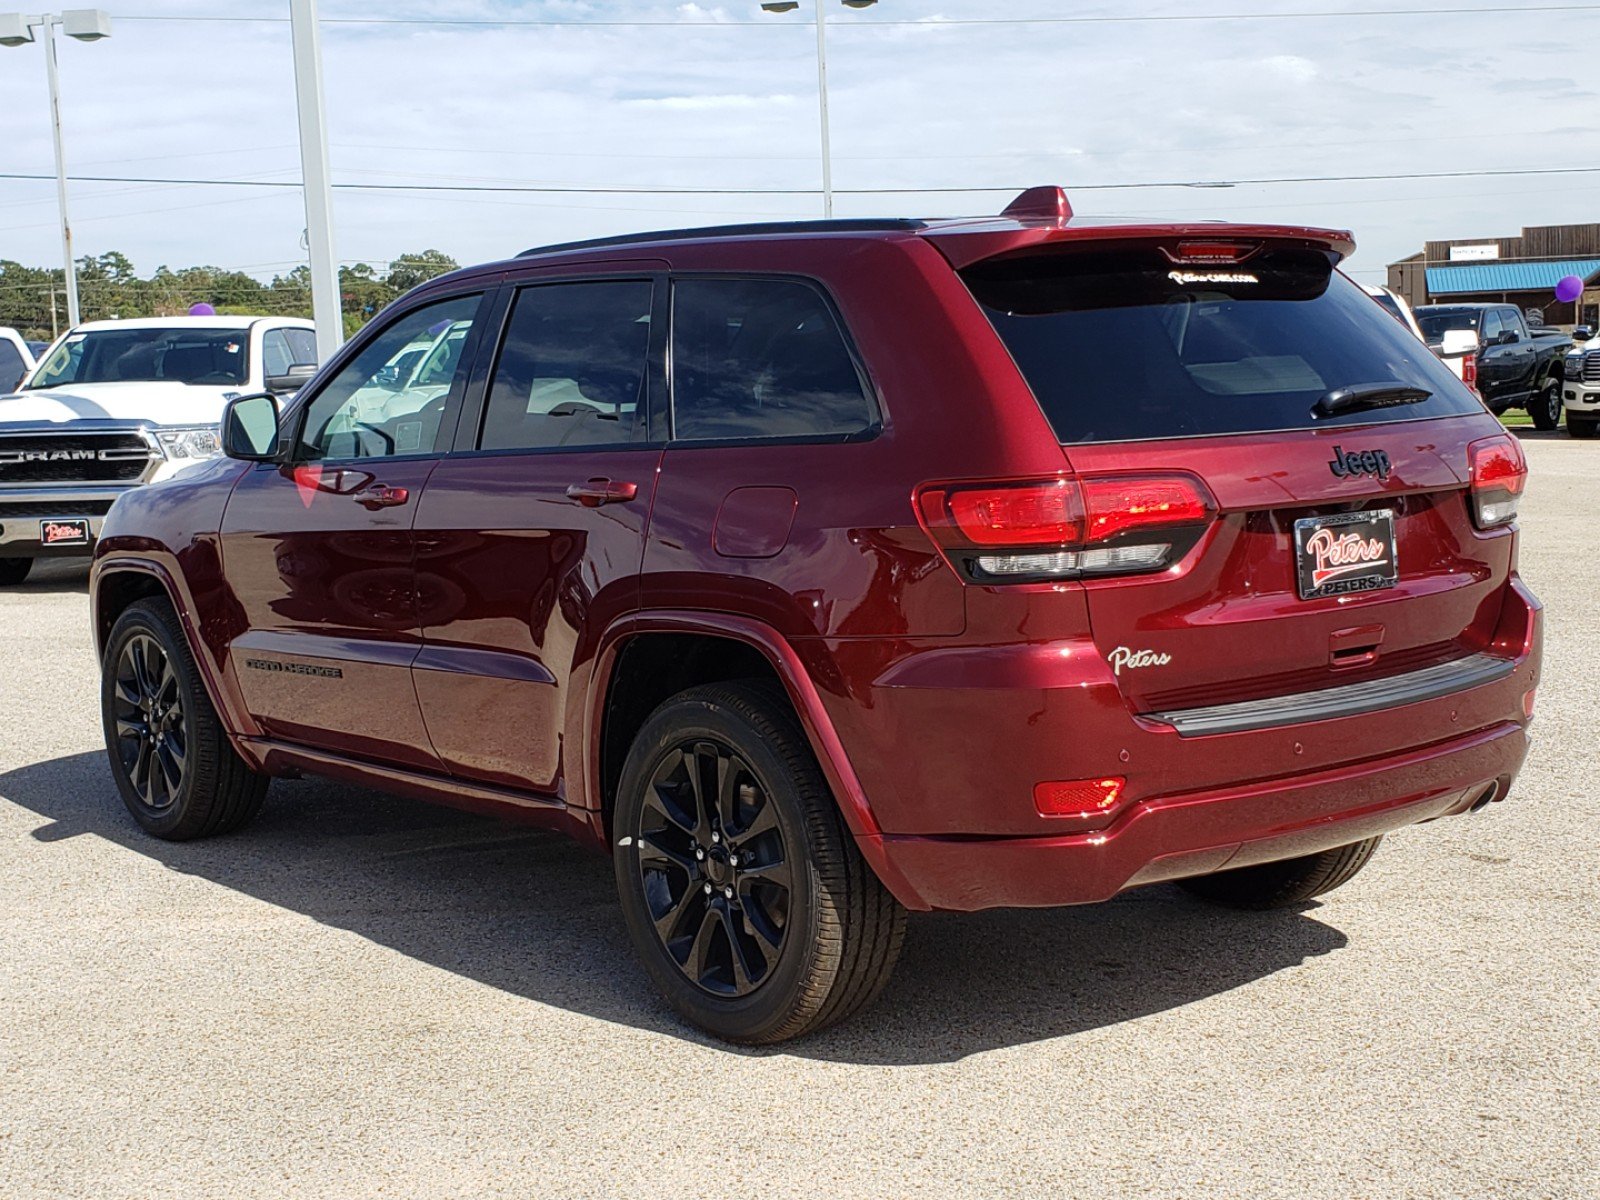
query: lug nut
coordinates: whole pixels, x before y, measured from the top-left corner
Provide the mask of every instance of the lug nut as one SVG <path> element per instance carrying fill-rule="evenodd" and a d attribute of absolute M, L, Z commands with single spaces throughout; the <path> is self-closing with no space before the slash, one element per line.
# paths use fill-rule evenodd
<path fill-rule="evenodd" d="M 712 843 L 720 843 L 720 833 L 713 830 L 711 837 Z"/>
<path fill-rule="evenodd" d="M 737 867 L 739 860 L 736 853 L 730 853 L 728 860 L 730 867 Z"/>
<path fill-rule="evenodd" d="M 732 899 L 734 894 L 732 887 L 724 887 L 723 892 L 724 898 L 728 899 Z"/>
<path fill-rule="evenodd" d="M 703 861 L 706 856 L 705 850 L 700 847 L 696 847 L 695 854 L 696 861 Z"/>
<path fill-rule="evenodd" d="M 703 885 L 704 894 L 711 895 L 713 891 L 713 886 L 708 882 Z"/>

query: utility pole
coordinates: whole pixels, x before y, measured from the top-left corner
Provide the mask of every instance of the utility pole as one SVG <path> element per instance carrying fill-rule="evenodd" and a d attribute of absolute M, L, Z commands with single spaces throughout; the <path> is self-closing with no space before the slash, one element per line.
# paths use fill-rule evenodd
<path fill-rule="evenodd" d="M 330 176 L 319 31 L 316 0 L 290 0 L 294 61 L 308 251 L 319 362 L 327 363 L 344 341 L 340 287 L 333 240 Z"/>

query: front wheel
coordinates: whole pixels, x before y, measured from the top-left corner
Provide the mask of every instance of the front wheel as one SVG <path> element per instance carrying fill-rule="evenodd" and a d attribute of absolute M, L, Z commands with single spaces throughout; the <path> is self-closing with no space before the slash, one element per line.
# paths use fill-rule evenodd
<path fill-rule="evenodd" d="M 104 730 L 113 777 L 130 813 L 146 831 L 162 839 L 179 841 L 229 832 L 249 822 L 259 810 L 270 780 L 252 771 L 234 751 L 212 705 L 175 612 L 163 599 L 146 599 L 133 604 L 118 617 L 108 640 L 102 664 L 102 710 Z"/>
<path fill-rule="evenodd" d="M 630 749 L 621 778 L 613 823 L 615 872 L 624 919 L 636 951 L 653 981 L 680 1015 L 717 1037 L 746 1044 L 774 1043 L 813 1032 L 869 1006 L 887 982 L 903 941 L 906 915 L 862 859 L 783 695 L 762 685 L 742 683 L 694 687 L 665 702 L 647 720 Z"/>
<path fill-rule="evenodd" d="M 16 585 L 25 581 L 31 570 L 34 559 L 26 557 L 0 558 L 0 586 Z"/>
<path fill-rule="evenodd" d="M 1355 876 L 1369 861 L 1381 842 L 1381 836 L 1303 857 L 1261 864 L 1178 881 L 1180 886 L 1198 897 L 1226 907 L 1254 910 L 1263 910 L 1295 906 L 1341 886 Z"/>
<path fill-rule="evenodd" d="M 1542 431 L 1553 431 L 1559 427 L 1562 412 L 1561 383 L 1557 378 L 1548 381 L 1544 388 L 1528 405 L 1528 412 L 1535 428 Z"/>

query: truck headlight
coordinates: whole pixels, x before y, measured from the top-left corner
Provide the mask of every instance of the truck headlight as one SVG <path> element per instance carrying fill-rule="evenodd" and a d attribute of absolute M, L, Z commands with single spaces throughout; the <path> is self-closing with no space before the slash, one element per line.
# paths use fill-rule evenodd
<path fill-rule="evenodd" d="M 1564 365 L 1564 375 L 1567 380 L 1577 380 L 1581 378 L 1583 363 L 1584 359 L 1582 355 L 1573 355 L 1566 359 Z"/>
<path fill-rule="evenodd" d="M 219 433 L 215 426 L 191 428 L 155 430 L 155 434 L 166 458 L 170 460 L 199 460 L 215 456 L 221 452 Z"/>

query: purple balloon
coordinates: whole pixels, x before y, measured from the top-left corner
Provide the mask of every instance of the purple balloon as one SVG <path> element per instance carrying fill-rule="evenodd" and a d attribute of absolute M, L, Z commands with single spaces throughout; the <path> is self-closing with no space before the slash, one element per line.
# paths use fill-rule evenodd
<path fill-rule="evenodd" d="M 215 309 L 210 303 L 204 302 L 199 302 L 192 305 L 188 311 L 188 315 L 195 316 L 212 316 L 216 315 Z"/>
<path fill-rule="evenodd" d="M 1583 294 L 1585 286 L 1583 279 L 1573 275 L 1569 275 L 1560 279 L 1555 286 L 1555 296 L 1558 301 L 1568 303 L 1575 301 Z"/>

